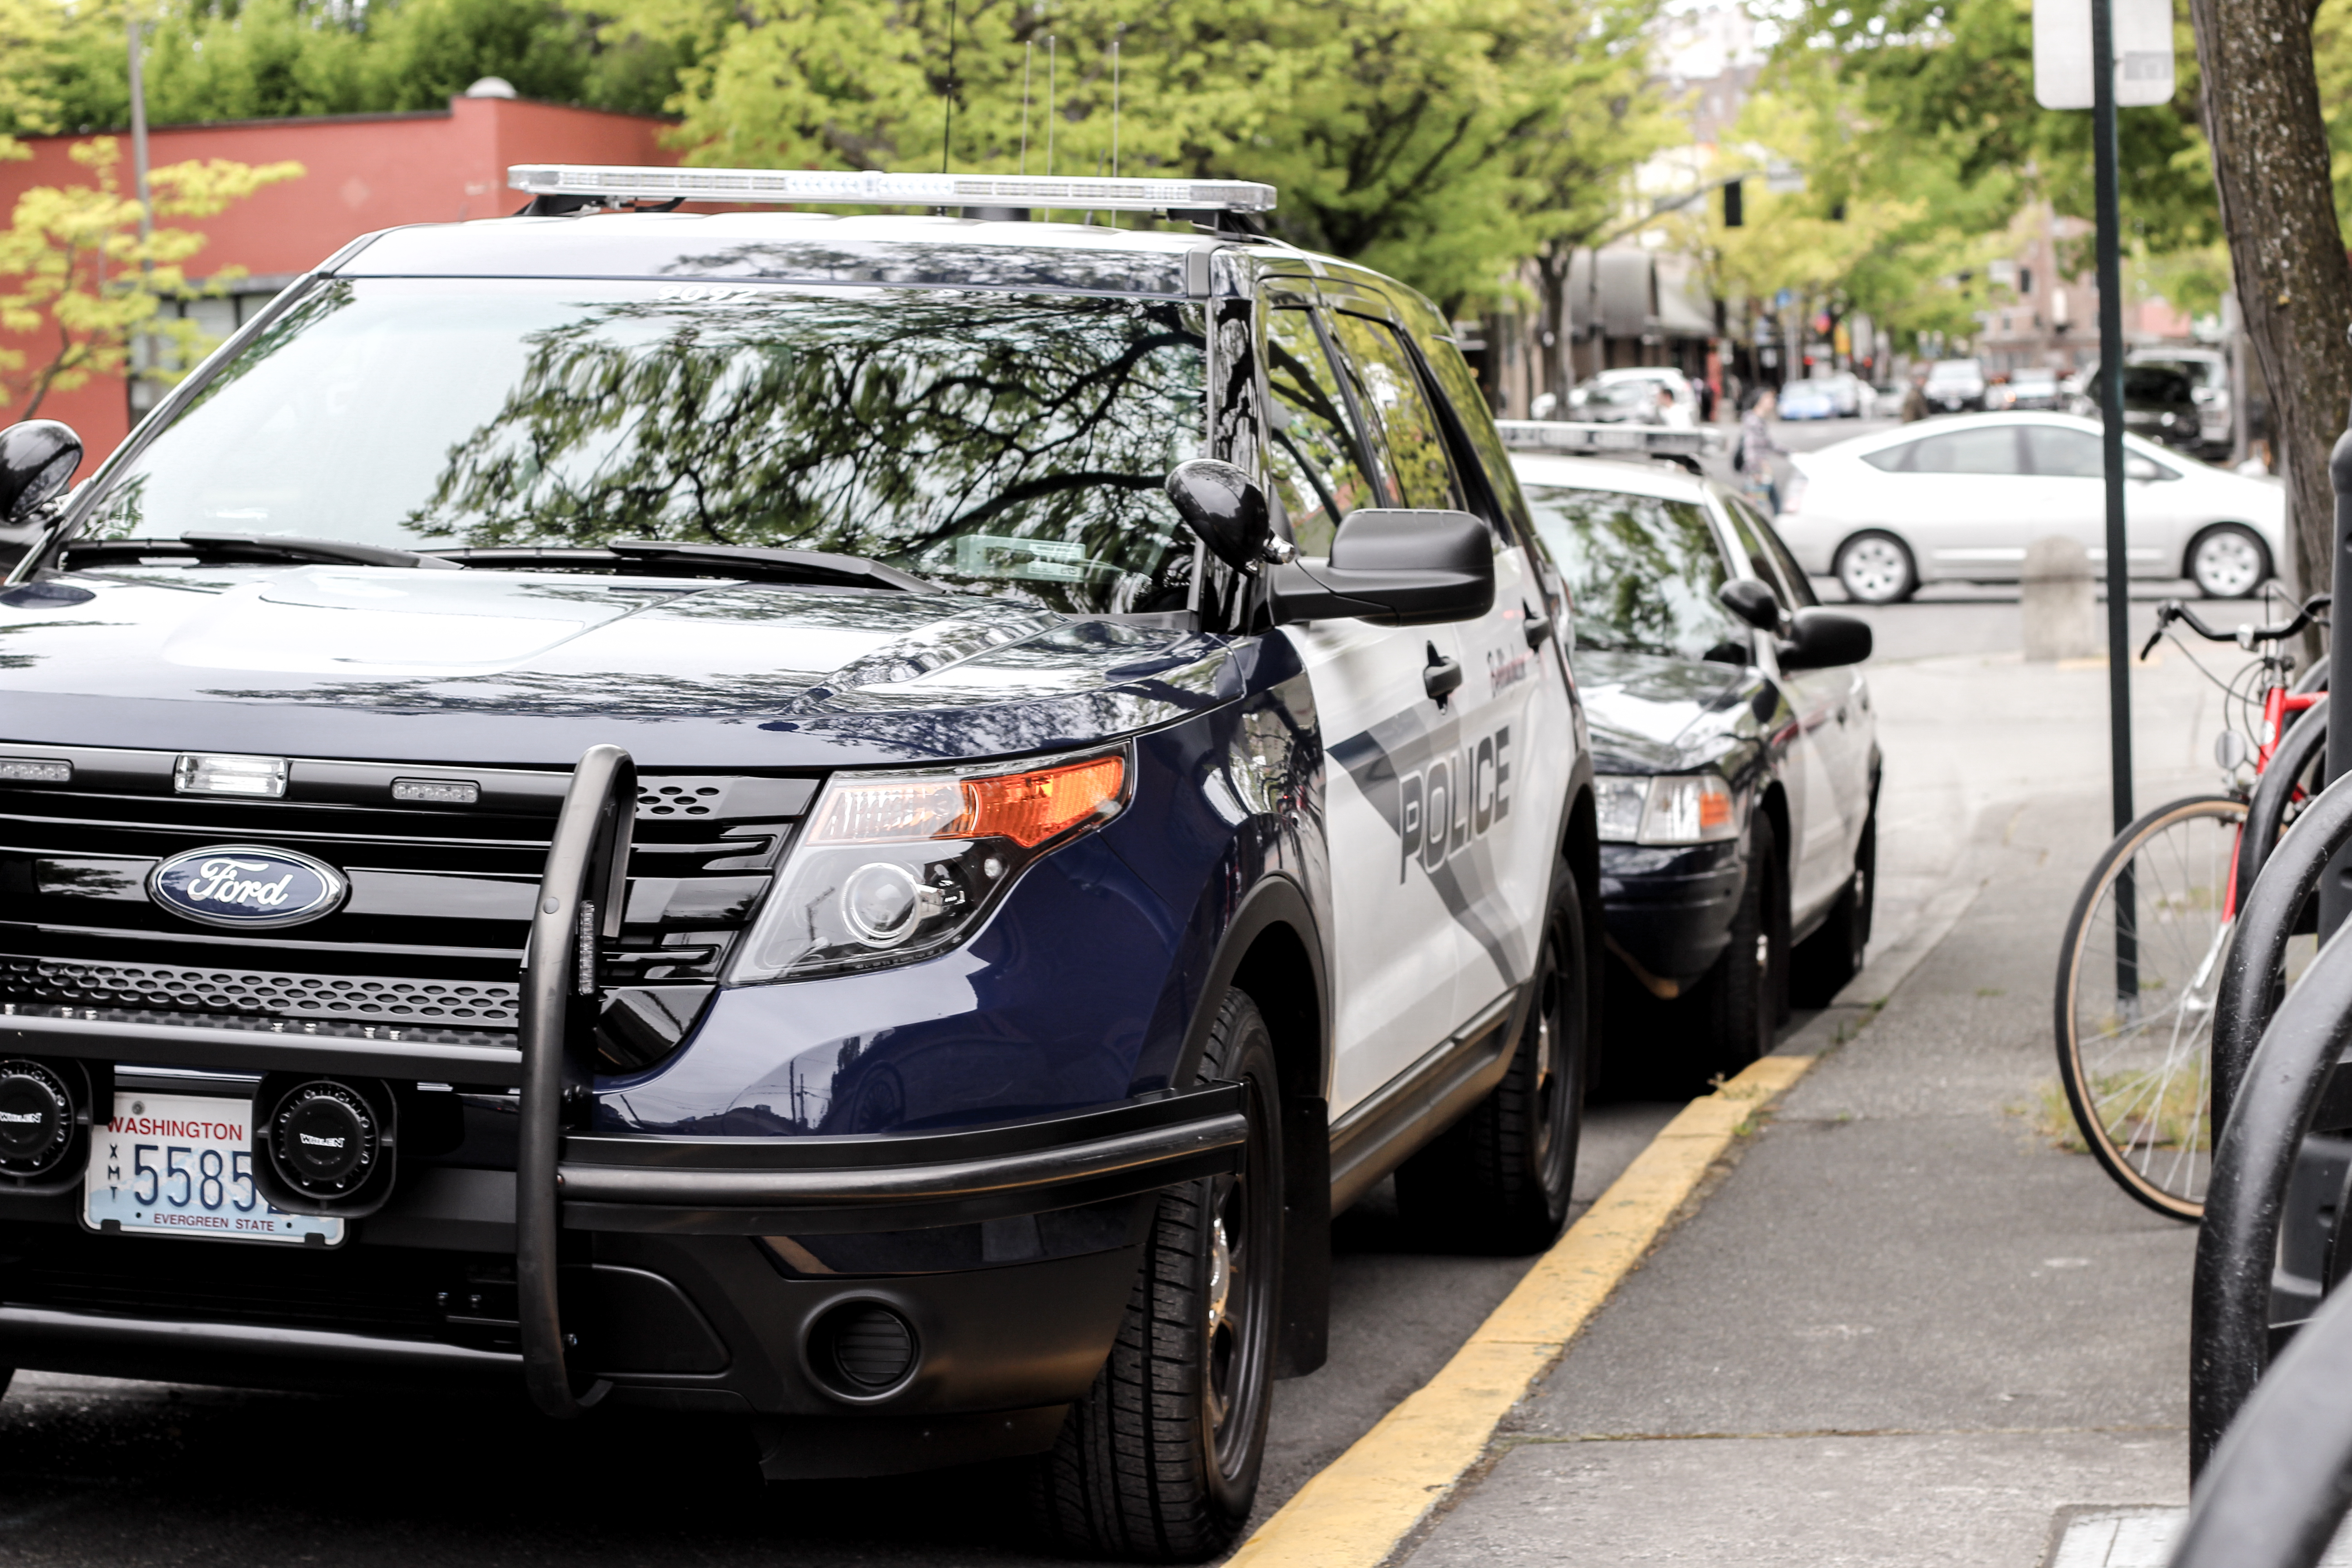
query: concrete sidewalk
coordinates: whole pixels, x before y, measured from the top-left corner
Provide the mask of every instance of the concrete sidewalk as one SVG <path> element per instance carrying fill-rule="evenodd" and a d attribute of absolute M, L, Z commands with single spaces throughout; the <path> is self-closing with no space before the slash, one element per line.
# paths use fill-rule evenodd
<path fill-rule="evenodd" d="M 2186 1494 L 2187 1290 L 2195 1235 L 2124 1197 L 2088 1157 L 2059 1152 L 2032 1124 L 2045 1088 L 2055 1089 L 2050 998 L 2062 929 L 2090 863 L 2109 837 L 2103 670 L 2036 668 L 1994 656 L 1874 669 L 1887 765 L 1880 862 L 1886 921 L 1864 978 L 1783 1050 L 1835 1049 L 1789 1097 L 1710 1197 L 1629 1279 L 1497 1437 L 1486 1469 L 1403 1554 L 1418 1568 L 1523 1562 L 1811 1568 L 1846 1564 L 2036 1568 L 2071 1538 L 2069 1562 L 2126 1568 L 2111 1542 L 2162 1540 Z M 2179 660 L 2135 677 L 2141 807 L 2219 783 L 2206 758 L 2221 720 L 2218 692 Z"/>

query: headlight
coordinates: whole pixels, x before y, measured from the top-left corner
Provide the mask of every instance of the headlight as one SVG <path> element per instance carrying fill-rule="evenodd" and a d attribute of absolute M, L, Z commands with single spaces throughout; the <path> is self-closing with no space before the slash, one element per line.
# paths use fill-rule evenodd
<path fill-rule="evenodd" d="M 1021 771 L 962 769 L 892 773 L 840 773 L 828 782 L 768 894 L 728 976 L 730 984 L 759 983 L 902 963 L 940 952 L 965 940 L 1027 866 L 1118 814 L 1129 798 L 1132 769 L 1124 749 Z"/>
<path fill-rule="evenodd" d="M 1690 845 L 1734 838 L 1738 831 L 1731 789 L 1723 778 L 1712 773 L 1649 777 L 1603 776 L 1598 783 L 1598 836 L 1601 840 L 1655 846 Z"/>

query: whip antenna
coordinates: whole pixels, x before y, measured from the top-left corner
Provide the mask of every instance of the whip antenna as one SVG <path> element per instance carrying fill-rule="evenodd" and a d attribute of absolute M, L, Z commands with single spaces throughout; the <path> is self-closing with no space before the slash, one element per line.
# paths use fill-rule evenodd
<path fill-rule="evenodd" d="M 949 10 L 949 26 L 946 83 L 944 91 L 941 174 L 949 173 L 955 79 L 954 71 L 956 47 L 956 7 L 954 0 L 950 0 Z"/>
<path fill-rule="evenodd" d="M 1024 89 L 1020 166 L 1020 174 L 1025 177 L 1030 130 L 1031 79 L 1034 58 L 1034 39 L 1024 44 Z"/>
<path fill-rule="evenodd" d="M 1053 172 L 1055 132 L 1055 90 L 1057 39 L 1050 34 L 1047 40 L 1049 59 L 1047 121 L 1047 137 L 1045 152 L 1045 176 L 1050 177 Z"/>

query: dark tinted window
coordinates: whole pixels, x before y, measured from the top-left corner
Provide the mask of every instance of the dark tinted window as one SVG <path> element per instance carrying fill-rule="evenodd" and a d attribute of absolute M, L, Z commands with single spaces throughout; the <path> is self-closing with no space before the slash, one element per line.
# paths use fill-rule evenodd
<path fill-rule="evenodd" d="M 2004 425 L 1951 431 L 1865 455 L 1864 460 L 1882 469 L 1899 472 L 2014 475 L 2021 472 L 2015 427 Z"/>
<path fill-rule="evenodd" d="M 1462 505 L 1442 430 L 1427 400 L 1421 380 L 1402 341 L 1389 324 L 1349 312 L 1332 316 L 1341 351 L 1354 369 L 1369 418 L 1376 422 L 1375 460 L 1381 463 L 1401 505 L 1412 508 L 1454 508 Z"/>
<path fill-rule="evenodd" d="M 1747 632 L 1715 598 L 1727 574 L 1704 510 L 1696 504 L 1606 491 L 1524 485 L 1538 532 L 1559 563 L 1570 590 L 1577 647 L 1748 662 Z"/>
<path fill-rule="evenodd" d="M 1267 335 L 1271 435 L 1269 466 L 1277 499 L 1287 516 L 1295 541 L 1303 554 L 1327 556 L 1339 521 L 1355 509 L 1380 504 L 1380 498 L 1365 479 L 1339 384 L 1309 310 L 1286 308 L 1269 310 Z"/>
<path fill-rule="evenodd" d="M 1750 573 L 1774 587 L 1787 609 L 1816 605 L 1819 602 L 1808 577 L 1767 521 L 1748 504 L 1738 497 L 1725 497 L 1726 508 L 1742 552 L 1748 556 Z"/>
<path fill-rule="evenodd" d="M 871 288 L 712 287 L 618 282 L 359 279 L 318 288 L 251 342 L 136 458 L 110 474 L 90 528 L 106 535 L 174 538 L 188 530 L 292 533 L 401 547 L 585 545 L 628 538 L 796 547 L 876 557 L 923 574 L 1081 613 L 1181 607 L 1194 552 L 1161 486 L 1171 465 L 1199 454 L 1204 430 L 1202 326 L 1198 306 L 1131 298 Z"/>
<path fill-rule="evenodd" d="M 2021 429 L 2032 472 L 2043 477 L 2101 478 L 2105 473 L 2099 439 L 2086 432 L 2055 426 L 2029 425 Z"/>

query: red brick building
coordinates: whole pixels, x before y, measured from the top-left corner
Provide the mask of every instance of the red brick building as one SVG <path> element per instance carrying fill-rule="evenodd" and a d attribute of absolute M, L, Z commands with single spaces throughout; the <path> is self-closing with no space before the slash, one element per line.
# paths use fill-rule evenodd
<path fill-rule="evenodd" d="M 512 213 L 525 199 L 505 184 L 509 164 L 538 162 L 647 164 L 677 162 L 659 142 L 661 120 L 498 97 L 455 98 L 445 110 L 160 127 L 150 134 L 152 166 L 216 158 L 257 164 L 290 160 L 305 166 L 304 177 L 270 186 L 209 220 L 173 220 L 205 233 L 209 243 L 185 268 L 193 279 L 236 264 L 248 271 L 225 296 L 189 301 L 184 309 L 215 337 L 224 336 L 296 276 L 362 233 L 400 224 L 485 218 Z M 122 440 L 133 418 L 131 391 L 122 377 L 98 377 L 71 393 L 52 393 L 40 413 L 73 425 L 89 451 L 83 472 Z M 30 138 L 31 158 L 0 164 L 0 222 L 28 187 L 89 184 L 89 173 L 67 155 L 80 137 Z M 41 339 L 0 336 L 0 344 L 40 353 Z M 20 408 L 0 406 L 0 426 L 22 416 Z M 128 186 L 130 154 L 125 145 L 120 172 Z"/>

